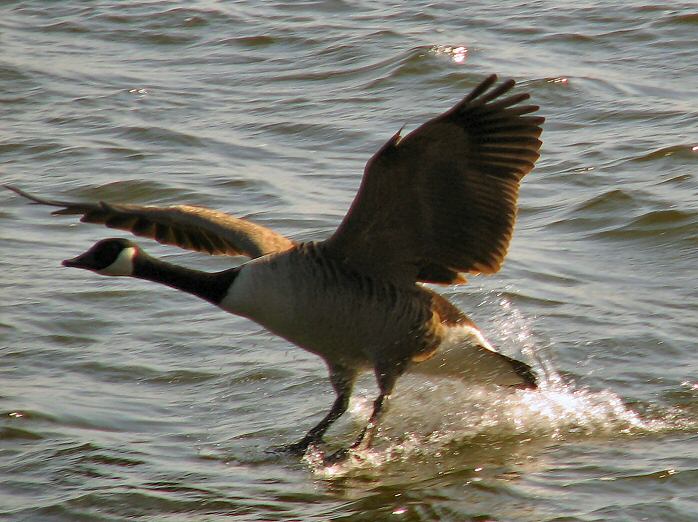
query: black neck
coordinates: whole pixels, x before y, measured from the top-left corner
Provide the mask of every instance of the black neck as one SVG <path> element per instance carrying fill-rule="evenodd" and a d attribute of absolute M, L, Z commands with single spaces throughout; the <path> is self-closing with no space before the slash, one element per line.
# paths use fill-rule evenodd
<path fill-rule="evenodd" d="M 134 268 L 133 277 L 156 282 L 187 292 L 217 305 L 225 296 L 230 286 L 237 275 L 238 269 L 234 268 L 220 272 L 210 273 L 184 267 L 165 262 L 140 251 L 134 260 Z"/>

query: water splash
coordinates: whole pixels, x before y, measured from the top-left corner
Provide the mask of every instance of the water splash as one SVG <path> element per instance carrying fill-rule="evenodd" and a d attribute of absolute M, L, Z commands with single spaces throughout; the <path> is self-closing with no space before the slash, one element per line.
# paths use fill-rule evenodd
<path fill-rule="evenodd" d="M 432 381 L 417 383 L 415 378 L 403 384 L 394 397 L 372 449 L 358 452 L 348 461 L 327 466 L 323 460 L 323 451 L 315 449 L 304 458 L 315 474 L 325 478 L 332 478 L 368 469 L 376 469 L 392 463 L 418 459 L 437 459 L 460 450 L 466 452 L 477 446 L 482 457 L 482 447 L 500 448 L 505 445 L 514 453 L 527 445 L 543 445 L 571 440 L 612 438 L 665 431 L 672 428 L 670 420 L 645 418 L 627 405 L 618 395 L 608 390 L 595 391 L 566 384 L 544 382 L 538 390 L 509 390 L 485 386 L 466 386 L 455 380 Z M 370 415 L 372 394 L 363 393 L 351 404 L 350 413 L 358 427 Z"/>
<path fill-rule="evenodd" d="M 559 443 L 567 440 L 612 438 L 662 432 L 681 428 L 678 418 L 670 412 L 648 415 L 635 410 L 618 395 L 610 390 L 591 390 L 567 381 L 555 370 L 550 356 L 545 353 L 549 347 L 538 347 L 529 321 L 505 298 L 498 296 L 498 305 L 504 314 L 496 314 L 495 322 L 499 323 L 498 338 L 505 345 L 516 345 L 541 379 L 537 390 L 519 390 L 486 385 L 473 386 L 454 378 L 438 377 L 426 379 L 418 375 L 406 375 L 399 381 L 390 403 L 389 413 L 382 419 L 380 432 L 372 449 L 358 452 L 345 462 L 326 465 L 321 449 L 313 449 L 304 458 L 314 473 L 324 478 L 335 478 L 362 470 L 377 469 L 392 463 L 423 459 L 440 459 L 445 454 L 470 451 L 475 446 L 497 448 L 505 445 L 514 453 L 525 445 Z M 359 391 L 350 405 L 349 413 L 359 429 L 370 414 L 375 391 L 366 388 Z"/>

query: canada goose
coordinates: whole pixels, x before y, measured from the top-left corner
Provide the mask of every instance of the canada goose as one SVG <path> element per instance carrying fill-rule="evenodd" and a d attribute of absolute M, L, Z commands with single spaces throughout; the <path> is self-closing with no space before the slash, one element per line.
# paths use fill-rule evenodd
<path fill-rule="evenodd" d="M 125 204 L 63 202 L 38 198 L 12 186 L 6 187 L 36 203 L 62 207 L 53 214 L 78 214 L 84 222 L 99 223 L 167 244 L 211 254 L 250 256 L 250 261 L 222 272 L 208 273 L 171 264 L 147 255 L 136 243 L 123 239 L 104 239 L 78 257 L 62 262 L 65 266 L 82 268 L 104 275 L 134 277 L 162 283 L 203 298 L 226 311 L 252 319 L 274 333 L 325 359 L 336 398 L 328 414 L 299 441 L 284 448 L 302 455 L 311 444 L 319 444 L 330 425 L 346 411 L 357 373 L 373 369 L 380 390 L 368 422 L 349 449 L 335 453 L 337 458 L 370 445 L 385 401 L 399 376 L 409 368 L 417 370 L 443 364 L 447 341 L 457 331 L 462 343 L 456 354 L 459 363 L 482 381 L 508 386 L 536 388 L 536 378 L 528 365 L 495 352 L 476 327 L 457 307 L 420 283 L 453 284 L 465 282 L 463 273 L 497 273 L 507 252 L 515 220 L 519 182 L 533 167 L 539 156 L 542 117 L 530 116 L 540 107 L 521 104 L 530 97 L 525 93 L 503 97 L 516 83 L 510 79 L 495 86 L 497 75 L 491 75 L 455 106 L 402 138 L 398 132 L 368 161 L 360 188 L 347 214 L 332 236 L 320 242 L 297 243 L 266 228 L 221 212 L 193 206 L 154 207 Z"/>

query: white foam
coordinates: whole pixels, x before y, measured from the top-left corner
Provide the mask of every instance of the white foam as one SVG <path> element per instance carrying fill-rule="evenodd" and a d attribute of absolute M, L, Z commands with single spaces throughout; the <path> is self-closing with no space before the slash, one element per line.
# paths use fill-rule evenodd
<path fill-rule="evenodd" d="M 451 448 L 476 446 L 484 440 L 495 445 L 500 444 L 525 445 L 531 443 L 559 442 L 571 439 L 629 435 L 666 429 L 665 423 L 643 419 L 641 415 L 623 403 L 619 396 L 608 390 L 595 391 L 576 388 L 572 385 L 544 384 L 537 390 L 508 390 L 494 387 L 468 386 L 457 380 L 430 381 L 419 383 L 410 377 L 392 399 L 388 412 L 382 420 L 380 430 L 371 449 L 359 452 L 346 462 L 325 466 L 320 449 L 311 452 L 305 459 L 316 474 L 327 478 L 344 475 L 362 469 L 373 469 L 392 462 L 421 457 L 438 459 Z M 373 396 L 365 389 L 352 403 L 349 411 L 357 426 L 361 426 L 370 414 Z"/>
<path fill-rule="evenodd" d="M 388 411 L 382 420 L 373 448 L 359 452 L 347 461 L 327 466 L 322 460 L 322 451 L 314 450 L 305 457 L 313 472 L 322 477 L 329 478 L 350 474 L 357 470 L 378 468 L 391 462 L 423 457 L 437 459 L 455 447 L 471 448 L 483 443 L 521 445 L 534 443 L 559 442 L 571 439 L 630 435 L 671 429 L 675 424 L 666 419 L 649 419 L 625 404 L 621 397 L 609 390 L 590 390 L 564 381 L 553 368 L 550 359 L 537 350 L 527 322 L 506 303 L 513 319 L 498 336 L 514 338 L 542 378 L 538 390 L 523 390 L 469 384 L 454 378 L 408 375 L 401 378 L 391 399 Z M 359 430 L 370 414 L 375 392 L 371 389 L 358 389 L 348 411 Z"/>

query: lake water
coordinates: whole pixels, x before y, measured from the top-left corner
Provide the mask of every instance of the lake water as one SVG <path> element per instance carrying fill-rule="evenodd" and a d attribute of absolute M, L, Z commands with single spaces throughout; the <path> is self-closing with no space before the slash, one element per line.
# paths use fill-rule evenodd
<path fill-rule="evenodd" d="M 312 1 L 202 2 L 5 2 L 0 9 L 0 178 L 46 197 L 158 204 L 193 203 L 248 217 L 299 240 L 323 239 L 337 226 L 357 189 L 365 160 L 403 124 L 408 130 L 448 108 L 490 72 L 517 79 L 546 115 L 541 161 L 522 186 L 519 219 L 507 263 L 498 275 L 439 290 L 471 316 L 503 352 L 530 362 L 544 383 L 539 392 L 494 392 L 447 379 L 406 377 L 400 383 L 374 448 L 360 462 L 324 467 L 313 453 L 306 460 L 268 453 L 269 447 L 299 439 L 334 399 L 321 361 L 244 319 L 231 316 L 189 296 L 147 282 L 105 278 L 59 265 L 99 239 L 124 234 L 49 214 L 49 208 L 29 205 L 8 191 L 0 191 L 0 519 L 16 521 L 228 520 L 673 521 L 698 521 L 698 289 L 698 8 L 694 2 L 599 1 L 469 2 Z M 329 448 L 348 443 L 367 416 L 376 389 L 368 376 L 360 381 L 351 410 L 326 437 Z M 217 271 L 244 259 L 211 258 L 139 240 L 151 253 L 184 265 Z"/>

